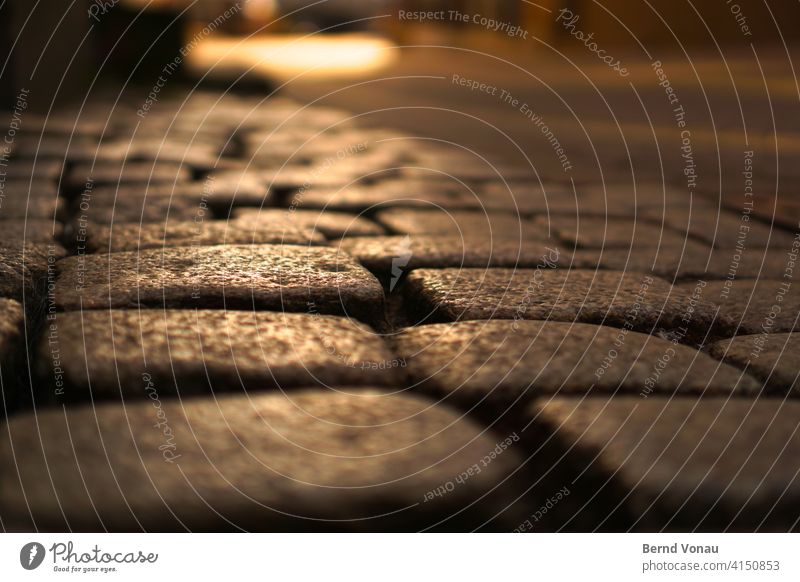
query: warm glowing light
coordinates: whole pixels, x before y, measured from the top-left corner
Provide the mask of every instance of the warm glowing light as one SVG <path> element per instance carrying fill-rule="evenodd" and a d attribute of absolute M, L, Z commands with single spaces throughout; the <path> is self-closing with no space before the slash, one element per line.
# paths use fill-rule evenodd
<path fill-rule="evenodd" d="M 298 77 L 305 79 L 315 79 L 337 77 L 359 77 L 378 71 L 392 62 L 396 55 L 395 47 L 388 40 L 365 34 L 331 35 L 321 34 L 306 38 L 299 35 L 271 35 L 263 37 L 244 39 L 233 37 L 210 37 L 202 40 L 187 57 L 187 66 L 196 73 L 229 78 L 247 71 L 251 74 L 262 74 L 272 79 L 283 80 Z"/>

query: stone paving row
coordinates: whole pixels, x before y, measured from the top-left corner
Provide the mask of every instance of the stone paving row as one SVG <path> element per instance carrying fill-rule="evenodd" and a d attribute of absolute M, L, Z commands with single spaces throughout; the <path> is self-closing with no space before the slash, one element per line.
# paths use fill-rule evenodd
<path fill-rule="evenodd" d="M 718 314 L 717 308 L 693 291 L 674 287 L 665 281 L 651 276 L 632 273 L 578 269 L 419 269 L 410 274 L 404 287 L 409 303 L 416 305 L 421 318 L 436 321 L 507 319 L 526 319 L 592 323 L 651 333 L 666 334 L 680 341 L 701 343 L 707 339 L 732 334 L 733 321 Z"/>
<path fill-rule="evenodd" d="M 183 247 L 69 257 L 58 262 L 59 275 L 55 287 L 56 305 L 63 310 L 151 307 L 264 309 L 341 314 L 379 322 L 382 316 L 383 292 L 376 278 L 361 265 L 331 248 L 282 245 L 227 245 L 222 247 L 214 246 Z"/>
<path fill-rule="evenodd" d="M 800 303 L 792 280 L 800 242 L 797 219 L 742 213 L 732 199 L 693 194 L 671 184 L 543 182 L 528 168 L 486 164 L 457 149 L 383 128 L 364 127 L 341 111 L 288 101 L 198 92 L 176 101 L 164 100 L 141 121 L 134 104 L 101 102 L 80 115 L 64 110 L 47 119 L 30 116 L 16 142 L 0 201 L 0 373 L 6 418 L 0 439 L 0 524 L 9 530 L 336 530 L 746 530 L 798 530 L 800 504 L 796 321 Z M 793 217 L 791 202 L 771 200 Z"/>
<path fill-rule="evenodd" d="M 406 235 L 383 237 L 356 237 L 344 239 L 338 245 L 342 252 L 354 257 L 372 271 L 383 274 L 392 272 L 393 267 L 400 268 L 403 273 L 416 269 L 429 268 L 484 268 L 488 267 L 507 268 L 531 268 L 552 263 L 555 258 L 564 256 L 557 244 L 539 240 L 521 241 L 513 236 L 493 239 L 482 237 L 475 238 L 471 237 L 425 235 L 413 236 Z M 591 266 L 591 260 L 584 265 Z"/>
<path fill-rule="evenodd" d="M 148 215 L 131 216 L 132 220 L 128 223 L 124 212 L 126 208 L 111 207 L 107 216 L 108 224 L 101 224 L 95 220 L 85 221 L 82 217 L 71 226 L 76 238 L 83 237 L 87 252 L 116 252 L 150 248 L 179 247 L 231 244 L 292 244 L 327 245 L 327 238 L 338 238 L 348 236 L 366 236 L 383 234 L 384 230 L 372 221 L 348 213 L 299 210 L 239 208 L 227 219 L 220 218 L 204 208 L 201 202 L 187 198 L 169 200 L 165 198 L 154 204 L 147 202 Z"/>
<path fill-rule="evenodd" d="M 493 451 L 497 444 L 480 426 L 442 406 L 416 396 L 390 395 L 368 390 L 337 393 L 325 390 L 306 390 L 288 396 L 278 393 L 258 393 L 245 396 L 219 396 L 214 399 L 161 399 L 157 409 L 148 401 L 121 407 L 117 405 L 79 406 L 40 413 L 38 420 L 24 415 L 11 419 L 0 449 L 0 458 L 6 459 L 12 447 L 28 453 L 18 461 L 19 475 L 5 470 L 0 476 L 0 501 L 4 519 L 47 530 L 234 530 L 244 528 L 269 530 L 301 529 L 400 530 L 430 527 L 449 520 L 458 524 L 490 518 L 504 507 L 500 500 L 474 505 L 465 517 L 452 515 L 480 498 L 508 476 L 520 460 L 512 449 L 437 503 L 423 503 L 427 493 L 448 482 Z"/>
<path fill-rule="evenodd" d="M 642 245 L 634 245 L 630 248 L 595 249 L 579 250 L 574 253 L 575 261 L 579 264 L 589 264 L 601 269 L 632 271 L 651 274 L 670 280 L 724 280 L 732 278 L 761 278 L 766 275 L 780 278 L 792 260 L 788 256 L 798 239 L 794 239 L 793 244 L 784 249 L 755 247 L 746 247 L 742 250 L 713 248 L 692 240 L 687 240 L 680 244 Z"/>
<path fill-rule="evenodd" d="M 332 188 L 313 183 L 306 188 L 300 189 L 290 197 L 291 205 L 298 208 L 313 208 L 359 212 L 386 207 L 406 207 L 428 209 L 432 206 L 449 209 L 475 209 L 480 207 L 480 201 L 475 198 L 474 194 L 457 184 L 439 179 L 429 182 L 423 179 L 402 180 L 392 177 L 378 181 L 379 187 L 369 184 L 360 183 Z"/>
<path fill-rule="evenodd" d="M 737 396 L 756 393 L 761 384 L 742 372 L 691 348 L 658 337 L 636 332 L 625 332 L 605 326 L 551 321 L 493 321 L 460 321 L 454 324 L 425 325 L 406 330 L 395 339 L 397 354 L 408 362 L 409 375 L 416 388 L 470 404 L 485 398 L 507 403 L 522 397 L 529 398 L 539 395 L 586 395 L 606 392 L 631 393 L 646 397 L 652 395 L 721 394 Z M 659 362 L 669 358 L 669 365 L 661 369 Z"/>
<path fill-rule="evenodd" d="M 638 220 L 589 216 L 570 216 L 552 215 L 537 217 L 536 223 L 543 231 L 552 233 L 558 238 L 576 248 L 595 249 L 620 249 L 656 247 L 661 245 L 670 246 L 681 246 L 687 238 L 677 232 L 660 228 L 641 219 Z"/>
<path fill-rule="evenodd" d="M 420 210 L 393 209 L 379 212 L 375 218 L 396 234 L 421 235 L 447 235 L 455 237 L 498 238 L 515 237 L 519 239 L 526 238 L 535 238 L 546 239 L 545 230 L 536 229 L 534 225 L 510 213 L 501 213 L 470 211 Z"/>
<path fill-rule="evenodd" d="M 327 244 L 326 239 L 315 231 L 298 227 L 289 221 L 276 221 L 262 220 L 257 216 L 226 220 L 181 221 L 165 224 L 155 223 L 141 224 L 131 223 L 112 226 L 94 226 L 87 232 L 85 245 L 88 253 L 110 253 L 170 247 L 189 247 L 193 245 L 204 246 L 229 244 L 236 245 L 254 244 L 321 245 Z"/>
<path fill-rule="evenodd" d="M 105 398 L 141 399 L 147 395 L 141 378 L 145 375 L 161 396 L 203 394 L 231 391 L 277 389 L 313 386 L 377 386 L 393 384 L 392 354 L 373 330 L 346 318 L 322 315 L 268 312 L 208 310 L 153 310 L 143 309 L 59 313 L 52 321 L 57 328 L 67 396 L 76 401 Z M 49 363 L 42 360 L 41 378 L 46 382 L 50 369 Z M 49 338 L 42 338 L 42 344 L 49 344 Z"/>

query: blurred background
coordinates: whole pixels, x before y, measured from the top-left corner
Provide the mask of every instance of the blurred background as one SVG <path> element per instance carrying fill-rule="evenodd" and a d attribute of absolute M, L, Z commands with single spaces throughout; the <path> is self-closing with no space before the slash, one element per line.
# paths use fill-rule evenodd
<path fill-rule="evenodd" d="M 428 137 L 452 141 L 508 164 L 528 164 L 535 158 L 538 177 L 551 180 L 599 181 L 605 172 L 682 183 L 685 163 L 675 145 L 683 139 L 665 85 L 670 86 L 691 130 L 694 159 L 703 172 L 700 188 L 720 196 L 729 177 L 738 185 L 743 149 L 756 148 L 762 190 L 776 193 L 781 179 L 792 179 L 800 166 L 793 162 L 800 150 L 800 117 L 797 110 L 799 93 L 793 62 L 800 33 L 800 4 L 795 0 L 719 0 L 715 2 L 591 0 L 365 0 L 361 2 L 288 0 L 80 0 L 65 6 L 63 2 L 9 0 L 0 7 L 5 59 L 2 74 L 3 108 L 11 109 L 21 86 L 30 90 L 29 107 L 44 110 L 100 92 L 140 102 L 169 65 L 162 95 L 206 85 L 269 95 L 273 90 L 301 101 L 336 106 L 361 116 L 361 123 L 394 127 Z M 574 169 L 567 176 L 552 147 L 520 114 L 521 103 L 541 117 L 568 155 Z M 498 89 L 496 96 L 453 83 L 454 74 Z M 513 102 L 497 98 L 501 90 L 513 96 Z M 623 76 L 606 63 L 613 61 L 627 73 Z M 666 81 L 658 76 L 654 63 L 660 64 Z"/>
<path fill-rule="evenodd" d="M 343 48 L 356 32 L 360 38 L 384 39 L 400 46 L 443 45 L 521 58 L 531 56 L 545 60 L 583 48 L 570 33 L 585 32 L 604 49 L 612 48 L 632 59 L 648 56 L 648 49 L 695 59 L 698 51 L 750 53 L 752 47 L 792 47 L 799 37 L 800 3 L 790 0 L 722 0 L 711 2 L 656 0 L 645 2 L 570 0 L 365 0 L 359 3 L 340 0 L 78 0 L 67 5 L 56 0 L 40 0 L 33 5 L 25 0 L 8 0 L 0 6 L 5 59 L 2 76 L 28 82 L 62 87 L 60 98 L 75 96 L 67 89 L 82 90 L 99 81 L 143 79 L 157 71 L 198 34 L 205 41 L 239 41 L 224 61 L 253 64 L 264 60 L 264 51 L 253 50 L 259 41 L 290 42 L 321 31 L 326 33 L 327 47 L 317 43 L 305 58 L 306 71 L 332 61 L 326 50 L 333 51 L 340 61 L 354 60 L 350 73 L 357 73 L 358 61 Z M 271 55 L 269 66 L 278 71 L 306 48 L 297 42 L 281 56 Z M 558 17 L 565 10 L 579 17 L 571 30 Z M 16 94 L 13 84 L 5 83 L 3 89 L 6 102 Z M 514 26 L 526 36 L 508 34 Z M 423 17 L 399 17 L 405 12 Z M 341 62 L 340 75 L 348 63 Z"/>

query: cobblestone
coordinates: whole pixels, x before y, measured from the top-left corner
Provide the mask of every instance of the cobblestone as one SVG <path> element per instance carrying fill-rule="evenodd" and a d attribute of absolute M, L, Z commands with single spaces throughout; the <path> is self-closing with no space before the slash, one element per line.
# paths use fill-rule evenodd
<path fill-rule="evenodd" d="M 746 370 L 758 378 L 769 392 L 786 393 L 797 386 L 800 369 L 796 355 L 800 349 L 800 333 L 761 333 L 754 335 L 744 335 L 711 344 L 708 349 L 711 355 L 723 361 Z"/>
<path fill-rule="evenodd" d="M 73 202 L 75 218 L 106 225 L 128 222 L 163 222 L 167 220 L 188 221 L 203 220 L 211 217 L 228 218 L 236 207 L 270 205 L 273 199 L 265 187 L 256 189 L 244 187 L 239 188 L 232 184 L 226 185 L 219 181 L 206 180 L 198 183 L 168 184 L 152 184 L 112 187 L 101 185 L 84 190 L 85 194 Z"/>
<path fill-rule="evenodd" d="M 758 391 L 760 384 L 733 367 L 720 364 L 708 356 L 686 346 L 645 334 L 602 326 L 544 321 L 495 321 L 463 321 L 452 324 L 425 325 L 405 331 L 396 338 L 397 354 L 406 360 L 411 381 L 436 395 L 450 397 L 472 404 L 486 398 L 509 403 L 523 396 L 530 398 L 541 395 L 585 395 L 603 393 L 632 393 L 641 397 L 698 394 L 751 394 Z"/>
<path fill-rule="evenodd" d="M 537 218 L 536 222 L 544 232 L 552 232 L 565 243 L 578 248 L 600 249 L 657 247 L 662 245 L 679 246 L 683 244 L 685 237 L 641 220 L 599 217 L 551 216 Z"/>
<path fill-rule="evenodd" d="M 652 274 L 669 280 L 692 279 L 700 278 L 722 280 L 732 276 L 743 278 L 756 278 L 766 273 L 783 273 L 787 264 L 787 251 L 777 249 L 747 248 L 741 251 L 734 249 L 714 249 L 701 243 L 688 240 L 681 244 L 664 244 L 659 246 L 641 245 L 624 249 L 604 249 L 601 255 L 597 250 L 589 249 L 576 252 L 575 257 L 581 264 L 592 264 L 602 269 L 632 271 Z"/>
<path fill-rule="evenodd" d="M 690 216 L 686 211 L 681 212 L 673 211 L 666 215 L 666 222 L 672 227 L 720 248 L 733 248 L 741 244 L 747 247 L 770 247 L 787 248 L 791 246 L 794 235 L 777 228 L 772 228 L 752 219 L 746 213 L 745 217 L 729 212 L 704 212 L 695 209 Z"/>
<path fill-rule="evenodd" d="M 324 247 L 261 245 L 221 247 L 194 247 L 69 257 L 58 263 L 60 274 L 56 284 L 56 301 L 59 308 L 65 310 L 143 307 L 199 307 L 253 308 L 295 311 L 314 311 L 325 314 L 347 314 L 369 320 L 380 320 L 382 316 L 383 293 L 379 283 L 371 274 L 347 256 Z"/>
<path fill-rule="evenodd" d="M 476 319 L 526 319 L 603 324 L 651 333 L 671 332 L 684 342 L 701 341 L 730 331 L 732 321 L 716 316 L 716 307 L 691 292 L 651 276 L 617 272 L 557 269 L 494 269 L 490 270 L 468 269 L 449 269 L 435 270 L 423 269 L 410 273 L 404 287 L 405 293 L 411 303 L 420 306 L 420 312 L 431 319 L 449 321 Z"/>
<path fill-rule="evenodd" d="M 570 260 L 556 244 L 535 240 L 516 240 L 509 238 L 490 240 L 483 238 L 463 238 L 455 236 L 414 235 L 403 236 L 350 238 L 341 241 L 340 248 L 357 259 L 371 270 L 382 273 L 390 273 L 395 266 L 403 274 L 418 268 L 456 268 L 505 267 L 533 268 L 544 263 L 556 263 L 560 260 Z"/>
<path fill-rule="evenodd" d="M 41 182 L 9 181 L 2 185 L 0 201 L 0 219 L 4 220 L 15 219 L 48 219 L 53 220 L 62 213 L 63 209 L 62 201 L 58 196 L 57 188 L 53 184 Z"/>
<path fill-rule="evenodd" d="M 270 222 L 255 215 L 228 220 L 208 220 L 185 222 L 170 221 L 166 224 L 153 223 L 140 225 L 131 223 L 115 224 L 111 227 L 94 225 L 87 228 L 86 245 L 87 252 L 115 252 L 168 247 L 181 247 L 232 244 L 236 245 L 251 244 L 272 244 L 323 245 L 328 244 L 323 236 L 310 230 L 303 229 L 289 222 Z"/>
<path fill-rule="evenodd" d="M 564 447 L 584 451 L 585 455 L 572 469 L 579 487 L 582 481 L 596 493 L 604 489 L 619 489 L 619 505 L 606 505 L 600 524 L 611 521 L 614 515 L 626 510 L 631 514 L 630 527 L 643 531 L 676 530 L 767 530 L 788 531 L 797 520 L 800 491 L 793 459 L 800 453 L 800 436 L 795 429 L 800 403 L 766 399 L 750 400 L 707 397 L 663 400 L 616 396 L 611 398 L 557 399 L 534 404 L 530 412 L 537 422 L 547 425 Z"/>
<path fill-rule="evenodd" d="M 395 359 L 374 331 L 340 317 L 307 314 L 204 310 L 100 310 L 94 311 L 61 313 L 54 319 L 63 367 L 66 399 L 71 401 L 107 398 L 141 399 L 149 397 L 144 384 L 151 384 L 161 396 L 217 393 L 227 390 L 285 389 L 314 386 L 378 386 L 395 384 L 400 362 Z M 39 361 L 41 376 L 46 379 L 52 367 L 49 358 Z M 47 354 L 48 337 L 44 339 L 39 353 Z"/>
<path fill-rule="evenodd" d="M 370 209 L 389 207 L 417 207 L 428 208 L 432 206 L 451 209 L 475 209 L 481 205 L 473 194 L 455 186 L 452 182 L 401 180 L 385 180 L 372 184 L 360 184 L 332 189 L 315 183 L 311 188 L 301 189 L 288 198 L 290 207 L 305 208 L 312 208 L 358 212 Z"/>
<path fill-rule="evenodd" d="M 307 210 L 295 210 L 288 212 L 283 209 L 241 209 L 236 212 L 235 216 L 240 219 L 265 224 L 281 222 L 287 222 L 299 228 L 315 231 L 330 239 L 336 239 L 348 236 L 372 236 L 384 234 L 384 229 L 367 218 L 349 213 Z"/>
<path fill-rule="evenodd" d="M 379 212 L 376 217 L 377 221 L 385 225 L 395 234 L 451 236 L 455 238 L 496 239 L 505 238 L 518 239 L 534 238 L 542 240 L 547 238 L 545 232 L 535 228 L 529 221 L 509 213 L 489 213 L 474 211 L 453 211 L 433 210 L 393 209 Z"/>
<path fill-rule="evenodd" d="M 15 454 L 18 471 L 0 473 L 0 514 L 4 521 L 30 521 L 45 529 L 179 530 L 212 531 L 239 529 L 270 531 L 313 528 L 319 530 L 419 529 L 434 524 L 466 506 L 504 479 L 519 459 L 509 450 L 447 495 L 424 503 L 426 493 L 442 486 L 479 461 L 496 447 L 495 440 L 472 422 L 419 397 L 358 392 L 347 394 L 310 390 L 287 395 L 220 396 L 213 400 L 161 400 L 129 404 L 71 408 L 12 418 L 0 439 L 0 462 L 8 466 Z M 490 517 L 501 507 L 484 503 L 466 511 Z M 24 487 L 26 503 L 21 503 L 20 483 Z"/>
<path fill-rule="evenodd" d="M 718 305 L 721 312 L 739 324 L 738 333 L 748 334 L 784 332 L 794 331 L 798 327 L 798 313 L 800 313 L 800 287 L 792 284 L 791 280 L 749 279 L 737 279 L 732 280 L 710 282 L 703 292 L 704 298 Z"/>
<path fill-rule="evenodd" d="M 691 119 L 701 181 L 681 155 L 644 147 L 654 128 L 625 128 L 626 148 L 616 142 L 620 128 L 591 121 L 586 127 L 599 147 L 586 148 L 559 117 L 547 115 L 571 168 L 554 159 L 552 143 L 510 151 L 465 126 L 430 122 L 422 108 L 370 111 L 375 119 L 284 98 L 198 90 L 179 96 L 177 85 L 141 119 L 135 100 L 91 98 L 81 110 L 60 110 L 47 118 L 30 112 L 0 163 L 0 354 L 5 412 L 0 451 L 0 480 L 0 524 L 19 531 L 254 530 L 266 531 L 529 530 L 780 530 L 798 527 L 797 341 L 794 331 L 800 304 L 793 281 L 799 247 L 797 203 L 790 198 L 800 169 L 760 161 L 753 197 L 742 191 L 740 158 L 719 158 L 699 120 Z M 408 134 L 372 126 L 386 115 L 412 129 Z M 747 124 L 759 151 L 768 127 Z M 465 140 L 449 142 L 424 137 L 426 130 Z"/>
<path fill-rule="evenodd" d="M 208 197 L 199 192 L 188 195 L 168 195 L 152 194 L 143 190 L 126 188 L 125 191 L 113 192 L 106 190 L 92 192 L 89 201 L 82 201 L 83 207 L 79 207 L 72 222 L 78 227 L 86 224 L 90 228 L 94 225 L 110 226 L 127 223 L 154 223 L 203 221 L 208 218 L 213 218 L 213 214 L 208 204 Z"/>

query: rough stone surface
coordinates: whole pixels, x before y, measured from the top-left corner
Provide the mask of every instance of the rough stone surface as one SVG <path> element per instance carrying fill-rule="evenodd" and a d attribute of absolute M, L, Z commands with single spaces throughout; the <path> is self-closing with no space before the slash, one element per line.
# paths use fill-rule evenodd
<path fill-rule="evenodd" d="M 382 235 L 386 231 L 377 224 L 362 216 L 340 212 L 306 210 L 266 209 L 238 209 L 234 216 L 243 221 L 250 221 L 257 224 L 267 224 L 281 222 L 287 222 L 305 230 L 315 231 L 330 239 L 336 239 L 349 236 L 369 236 Z"/>
<path fill-rule="evenodd" d="M 539 70 L 576 108 L 582 122 L 557 112 L 552 97 L 534 102 L 533 126 L 501 100 L 483 98 L 449 82 L 417 95 L 438 107 L 383 107 L 388 84 L 358 85 L 370 112 L 335 90 L 325 99 L 349 105 L 350 113 L 318 107 L 314 87 L 297 87 L 303 103 L 282 96 L 173 87 L 140 117 L 141 95 L 91 97 L 81 108 L 61 108 L 46 117 L 27 110 L 15 126 L 0 172 L 0 351 L 4 418 L 0 419 L 0 525 L 13 531 L 127 530 L 521 530 L 798 529 L 796 339 L 789 333 L 800 310 L 794 282 L 800 246 L 796 126 L 779 98 L 774 111 L 746 97 L 747 132 L 758 162 L 749 173 L 750 151 L 742 158 L 741 113 L 734 100 L 714 101 L 714 131 L 692 118 L 692 155 L 660 145 L 688 143 L 672 121 L 656 117 L 650 127 L 630 93 L 608 90 L 619 76 L 591 75 L 619 115 L 617 126 L 587 92 L 563 84 L 564 71 L 539 61 Z M 404 52 L 397 84 L 429 50 Z M 651 67 L 633 68 L 631 80 L 653 84 Z M 484 78 L 463 54 L 463 78 Z M 385 121 L 408 128 L 409 134 L 375 127 Z M 775 151 L 774 119 L 783 123 Z M 587 413 L 565 414 L 571 404 Z"/>
<path fill-rule="evenodd" d="M 767 334 L 761 333 L 756 335 L 744 335 L 711 344 L 708 349 L 711 355 L 723 361 L 747 370 L 751 374 L 757 377 L 769 391 L 785 393 L 797 387 L 800 367 L 797 356 L 800 351 L 800 333 L 777 333 Z"/>
<path fill-rule="evenodd" d="M 454 268 L 507 267 L 532 268 L 550 263 L 573 262 L 571 257 L 562 251 L 557 244 L 544 241 L 507 238 L 492 240 L 481 238 L 463 239 L 457 236 L 408 235 L 404 236 L 347 238 L 340 241 L 340 248 L 357 259 L 371 270 L 388 274 L 396 266 L 402 274 L 417 268 Z"/>
<path fill-rule="evenodd" d="M 186 396 L 196 393 L 206 394 L 229 390 L 285 389 L 315 386 L 375 386 L 395 384 L 399 365 L 377 334 L 366 326 L 341 317 L 305 314 L 241 311 L 193 310 L 100 310 L 94 311 L 60 313 L 55 320 L 68 401 L 122 396 L 127 399 L 148 398 L 146 376 L 162 396 L 178 394 Z M 45 380 L 50 370 L 50 362 L 42 360 L 40 370 Z M 40 353 L 48 353 L 48 338 L 43 338 Z"/>
<path fill-rule="evenodd" d="M 532 237 L 546 240 L 546 234 L 522 217 L 509 213 L 491 213 L 476 211 L 459 211 L 400 209 L 392 209 L 379 212 L 376 216 L 377 220 L 386 226 L 395 234 L 424 235 L 445 235 L 457 238 L 485 238 L 490 239 L 511 238 L 520 239 Z"/>
<path fill-rule="evenodd" d="M 116 202 L 128 205 L 137 205 L 140 210 L 150 204 L 164 204 L 164 200 L 173 200 L 176 205 L 182 200 L 189 200 L 195 208 L 202 205 L 221 217 L 225 218 L 229 217 L 232 209 L 239 206 L 251 206 L 260 207 L 275 205 L 275 199 L 264 184 L 255 185 L 245 180 L 226 179 L 223 177 L 208 177 L 202 181 L 177 183 L 152 183 L 129 185 L 98 185 L 90 191 L 90 211 L 92 206 L 98 205 L 102 208 L 107 208 Z M 76 208 L 76 213 L 82 209 Z"/>
<path fill-rule="evenodd" d="M 421 326 L 404 331 L 395 340 L 397 354 L 407 361 L 410 379 L 414 384 L 438 395 L 451 397 L 461 401 L 476 402 L 486 398 L 511 403 L 521 396 L 532 398 L 538 395 L 582 395 L 606 392 L 634 393 L 643 396 L 700 394 L 740 394 L 757 392 L 760 384 L 737 369 L 720 363 L 695 349 L 641 333 L 602 326 L 556 322 L 495 320 L 491 321 L 469 321 Z"/>
<path fill-rule="evenodd" d="M 63 310 L 100 309 L 136 306 L 258 308 L 293 311 L 314 311 L 326 314 L 345 314 L 366 319 L 382 318 L 383 292 L 377 280 L 348 256 L 326 247 L 263 245 L 231 245 L 222 247 L 182 247 L 143 251 L 69 257 L 58 263 L 60 274 L 56 284 L 56 303 Z"/>
<path fill-rule="evenodd" d="M 796 431 L 800 402 L 764 399 L 752 400 L 720 398 L 643 399 L 639 397 L 615 396 L 611 398 L 561 398 L 534 404 L 530 413 L 537 422 L 548 425 L 565 449 L 572 447 L 585 453 L 583 460 L 576 459 L 571 471 L 578 480 L 572 484 L 576 488 L 598 476 L 599 481 L 585 484 L 596 492 L 601 489 L 619 489 L 620 505 L 612 504 L 605 507 L 605 518 L 611 519 L 622 507 L 631 513 L 631 527 L 645 531 L 668 530 L 770 530 L 785 531 L 796 526 L 800 513 L 800 484 L 797 479 L 797 457 L 800 453 L 800 431 Z"/>
<path fill-rule="evenodd" d="M 319 208 L 329 210 L 339 210 L 355 212 L 386 207 L 415 207 L 430 208 L 431 206 L 456 209 L 473 209 L 480 206 L 479 201 L 468 191 L 455 187 L 453 182 L 398 180 L 396 181 L 382 181 L 375 184 L 358 184 L 344 188 L 327 188 L 317 185 L 304 190 L 300 189 L 289 198 L 289 205 L 301 208 Z"/>
<path fill-rule="evenodd" d="M 650 333 L 672 333 L 679 341 L 694 342 L 716 337 L 730 331 L 731 321 L 716 316 L 716 308 L 692 291 L 675 288 L 665 281 L 645 275 L 602 271 L 555 269 L 445 269 L 439 270 L 423 269 L 410 273 L 404 285 L 405 295 L 411 303 L 421 306 L 420 316 L 436 321 L 455 321 L 461 319 L 524 319 L 591 323 L 619 326 Z"/>
<path fill-rule="evenodd" d="M 255 206 L 270 205 L 274 202 L 274 198 L 265 181 L 259 177 L 228 171 L 210 173 L 202 182 L 201 189 L 208 194 L 207 198 L 210 205 L 214 207 L 249 206 Z M 178 192 L 190 192 L 197 187 L 191 183 L 178 186 Z"/>
<path fill-rule="evenodd" d="M 720 312 L 734 320 L 738 325 L 738 333 L 747 334 L 789 332 L 799 328 L 798 313 L 800 313 L 800 288 L 789 280 L 753 279 L 736 279 L 732 281 L 710 281 L 702 293 L 704 298 L 720 307 Z"/>
<path fill-rule="evenodd" d="M 28 244 L 18 245 L 6 246 L 0 245 L 0 297 L 7 297 L 21 300 L 25 297 L 37 296 L 43 291 L 49 264 L 55 264 L 56 260 L 64 256 L 64 249 L 59 245 Z"/>
<path fill-rule="evenodd" d="M 686 238 L 675 232 L 661 228 L 641 220 L 623 219 L 619 218 L 560 216 L 552 215 L 548 217 L 538 217 L 535 222 L 545 233 L 550 232 L 567 244 L 580 248 L 610 249 L 615 248 L 638 248 L 663 245 L 680 246 Z"/>
<path fill-rule="evenodd" d="M 166 224 L 116 224 L 112 227 L 102 226 L 92 226 L 88 231 L 86 245 L 87 252 L 115 252 L 154 248 L 200 246 L 231 244 L 239 245 L 250 244 L 325 245 L 327 240 L 321 235 L 288 222 L 278 223 L 259 221 L 254 217 L 228 220 L 205 220 L 198 222 L 177 222 L 171 221 Z"/>
<path fill-rule="evenodd" d="M 444 151 L 430 151 L 417 154 L 417 158 L 421 160 L 421 167 L 405 168 L 404 175 L 416 177 L 428 177 L 432 175 L 445 175 L 453 181 L 478 183 L 506 181 L 504 182 L 533 181 L 535 174 L 531 168 L 522 166 L 499 163 L 494 164 L 489 161 L 462 151 L 448 150 Z"/>
<path fill-rule="evenodd" d="M 582 205 L 571 189 L 557 184 L 540 184 L 533 182 L 489 183 L 482 184 L 475 190 L 482 210 L 491 211 L 510 212 L 522 214 L 547 214 L 555 212 L 574 214 Z"/>
<path fill-rule="evenodd" d="M 787 265 L 787 250 L 755 248 L 746 248 L 745 250 L 713 248 L 687 239 L 684 245 L 664 244 L 658 247 L 644 245 L 623 249 L 603 249 L 602 252 L 592 249 L 577 251 L 574 256 L 581 263 L 594 265 L 601 269 L 649 273 L 669 280 L 702 278 L 712 280 L 726 279 L 733 273 L 739 278 L 774 277 L 781 277 Z"/>
<path fill-rule="evenodd" d="M 791 246 L 794 235 L 777 227 L 771 227 L 753 219 L 749 214 L 739 215 L 727 211 L 718 212 L 693 209 L 690 216 L 687 210 L 681 211 L 674 210 L 665 215 L 665 222 L 671 227 L 682 231 L 717 247 L 722 248 L 734 248 L 738 245 L 754 247 L 776 247 L 783 248 Z"/>
<path fill-rule="evenodd" d="M 164 196 L 139 193 L 132 195 L 128 192 L 121 192 L 116 196 L 94 196 L 86 209 L 76 212 L 73 222 L 76 230 L 88 224 L 87 230 L 96 225 L 108 226 L 129 223 L 154 223 L 203 221 L 214 217 L 201 193 L 195 196 Z"/>
<path fill-rule="evenodd" d="M 44 529 L 150 531 L 173 530 L 327 530 L 422 529 L 462 509 L 505 477 L 519 460 L 514 450 L 507 450 L 476 475 L 445 496 L 426 501 L 426 494 L 458 476 L 495 448 L 498 439 L 447 409 L 419 397 L 351 391 L 347 394 L 316 390 L 274 395 L 220 396 L 213 400 L 170 400 L 90 407 L 75 407 L 12 418 L 0 439 L 0 463 L 7 467 L 15 462 L 20 470 L 0 473 L 0 515 L 4 521 L 29 521 Z M 490 515 L 499 508 L 485 500 L 466 512 Z M 29 503 L 21 503 L 20 482 Z"/>

